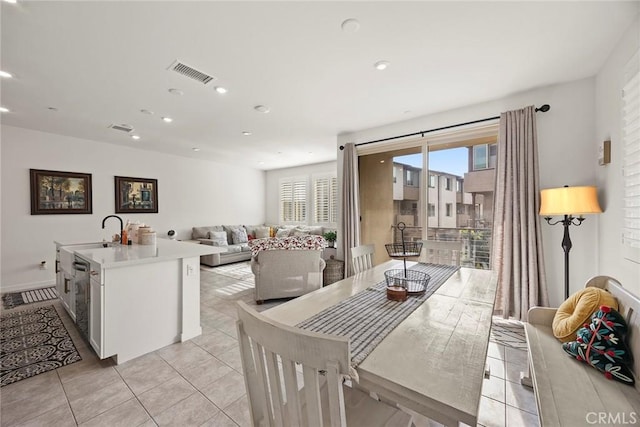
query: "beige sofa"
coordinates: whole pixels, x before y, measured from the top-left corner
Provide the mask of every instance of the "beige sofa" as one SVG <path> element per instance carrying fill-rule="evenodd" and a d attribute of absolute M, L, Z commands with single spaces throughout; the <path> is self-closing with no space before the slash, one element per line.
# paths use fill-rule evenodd
<path fill-rule="evenodd" d="M 321 288 L 323 284 L 323 271 L 326 265 L 321 256 L 323 250 L 284 250 L 268 250 L 260 251 L 256 256 L 252 257 L 251 268 L 255 276 L 255 300 L 259 305 L 265 300 L 280 298 L 297 297 Z"/>

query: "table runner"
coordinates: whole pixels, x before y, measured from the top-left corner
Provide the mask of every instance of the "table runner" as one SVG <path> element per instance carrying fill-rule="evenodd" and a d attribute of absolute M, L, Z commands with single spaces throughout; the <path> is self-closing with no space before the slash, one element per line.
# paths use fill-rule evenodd
<path fill-rule="evenodd" d="M 351 350 L 351 366 L 355 369 L 386 336 L 439 288 L 460 267 L 444 265 L 420 263 L 408 268 L 429 274 L 431 278 L 424 294 L 417 296 L 409 296 L 405 302 L 389 301 L 386 296 L 386 282 L 383 281 L 364 290 L 298 324 L 297 327 L 312 331 L 349 337 Z"/>

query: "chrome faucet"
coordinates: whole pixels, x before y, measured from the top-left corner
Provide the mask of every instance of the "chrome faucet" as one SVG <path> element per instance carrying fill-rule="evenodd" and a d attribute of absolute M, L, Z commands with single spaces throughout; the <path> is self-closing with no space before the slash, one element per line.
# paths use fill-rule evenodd
<path fill-rule="evenodd" d="M 102 219 L 102 229 L 106 228 L 105 227 L 105 223 L 108 218 L 113 217 L 118 219 L 120 223 L 120 228 L 118 233 L 121 237 L 122 236 L 122 232 L 124 228 L 124 224 L 122 219 L 119 216 L 115 215 L 109 215 Z"/>

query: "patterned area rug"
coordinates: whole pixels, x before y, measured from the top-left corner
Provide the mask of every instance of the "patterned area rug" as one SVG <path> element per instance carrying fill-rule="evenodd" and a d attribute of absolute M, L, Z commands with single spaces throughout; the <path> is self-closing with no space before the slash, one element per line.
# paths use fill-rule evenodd
<path fill-rule="evenodd" d="M 4 308 L 9 309 L 22 305 L 32 303 L 56 299 L 58 296 L 55 287 L 49 287 L 47 288 L 37 289 L 28 291 L 20 292 L 8 293 L 2 296 Z"/>
<path fill-rule="evenodd" d="M 51 305 L 32 309 L 3 314 L 0 318 L 0 386 L 4 386 L 75 362 L 82 359 L 74 345 L 55 308 Z"/>
<path fill-rule="evenodd" d="M 490 336 L 490 341 L 517 349 L 527 351 L 526 337 L 522 323 L 518 321 L 514 320 L 505 319 L 501 317 L 494 316 L 492 320 L 492 326 Z"/>

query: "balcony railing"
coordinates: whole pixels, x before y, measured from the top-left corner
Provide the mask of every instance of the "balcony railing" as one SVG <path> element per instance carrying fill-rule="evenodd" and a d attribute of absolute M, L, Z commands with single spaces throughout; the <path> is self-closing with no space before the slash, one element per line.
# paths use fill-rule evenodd
<path fill-rule="evenodd" d="M 462 242 L 462 251 L 454 258 L 459 258 L 461 266 L 482 269 L 490 269 L 490 264 L 492 241 L 492 229 L 484 227 L 465 227 L 461 228 L 427 228 L 427 239 L 439 241 L 458 241 Z M 404 239 L 407 241 L 415 241 L 423 239 L 423 227 L 419 226 L 407 226 L 404 230 Z M 394 242 L 401 242 L 401 232 L 394 226 L 392 226 Z"/>

